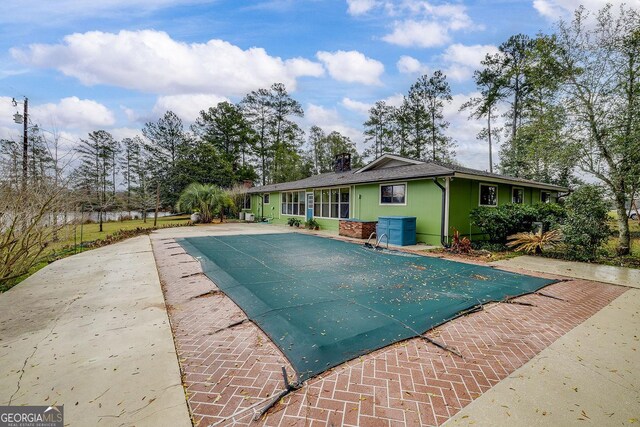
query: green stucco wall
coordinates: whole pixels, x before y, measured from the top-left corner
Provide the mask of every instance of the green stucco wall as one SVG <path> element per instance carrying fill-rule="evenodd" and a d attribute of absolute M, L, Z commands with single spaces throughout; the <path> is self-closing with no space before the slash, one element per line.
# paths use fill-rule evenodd
<path fill-rule="evenodd" d="M 380 216 L 417 216 L 417 241 L 433 245 L 440 245 L 441 191 L 431 180 L 407 181 L 406 205 L 381 205 L 379 201 L 380 183 L 372 184 L 351 186 L 350 199 L 351 197 L 350 217 L 365 220 L 375 221 Z M 264 205 L 264 213 L 262 213 L 261 195 L 252 195 L 251 212 L 255 214 L 258 218 L 264 216 L 271 219 L 273 224 L 286 224 L 291 215 L 284 215 L 280 213 L 280 193 L 270 193 L 270 203 Z M 322 229 L 338 230 L 339 224 L 339 219 L 315 218 Z M 299 218 L 303 223 L 306 219 L 305 215 L 293 216 Z"/>
<path fill-rule="evenodd" d="M 381 216 L 416 216 L 417 241 L 432 245 L 440 245 L 441 209 L 441 189 L 430 179 L 409 181 L 391 182 L 384 184 L 406 183 L 406 205 L 380 205 L 380 183 L 356 185 L 350 187 L 350 218 L 375 221 Z M 455 227 L 462 235 L 469 236 L 473 240 L 485 238 L 479 229 L 471 224 L 470 215 L 471 210 L 479 206 L 479 196 L 480 182 L 498 186 L 498 205 L 511 203 L 512 187 L 524 188 L 524 204 L 540 203 L 540 189 L 522 186 L 458 178 L 449 181 L 449 227 L 447 235 L 451 236 Z M 306 215 L 281 215 L 281 193 L 272 191 L 269 204 L 262 204 L 260 195 L 254 194 L 251 201 L 251 212 L 258 218 L 263 216 L 271 219 L 271 223 L 285 225 L 290 217 L 296 217 L 304 224 Z M 322 229 L 338 230 L 339 219 L 315 218 Z M 444 186 L 446 180 L 440 178 L 439 182 Z M 307 193 L 314 190 L 307 188 Z"/>
<path fill-rule="evenodd" d="M 359 219 L 376 221 L 379 216 L 416 216 L 416 227 L 417 241 L 432 245 L 440 245 L 441 191 L 431 180 L 407 181 L 406 198 L 406 206 L 396 205 L 381 205 L 379 200 L 380 196 L 380 183 L 365 185 L 357 185 L 352 195 L 352 216 Z"/>
<path fill-rule="evenodd" d="M 449 236 L 453 235 L 454 228 L 458 230 L 461 235 L 469 236 L 473 240 L 481 239 L 485 237 L 478 228 L 471 224 L 470 214 L 471 210 L 479 206 L 479 198 L 480 184 L 498 185 L 498 205 L 503 205 L 511 203 L 512 188 L 522 188 L 524 191 L 524 204 L 533 204 L 540 203 L 540 189 L 523 186 L 456 178 L 450 180 L 449 216 Z"/>

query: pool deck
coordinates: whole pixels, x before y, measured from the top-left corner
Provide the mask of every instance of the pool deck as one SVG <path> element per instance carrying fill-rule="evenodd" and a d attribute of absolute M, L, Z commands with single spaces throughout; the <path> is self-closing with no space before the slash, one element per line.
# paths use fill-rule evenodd
<path fill-rule="evenodd" d="M 637 360 L 637 295 L 624 287 L 580 279 L 567 278 L 544 289 L 544 293 L 561 299 L 529 294 L 515 300 L 529 305 L 497 303 L 485 306 L 484 310 L 451 321 L 431 331 L 430 336 L 458 350 L 462 358 L 418 338 L 395 344 L 341 365 L 307 381 L 302 388 L 288 395 L 257 421 L 253 417 L 284 387 L 281 370 L 283 365 L 290 375 L 293 371 L 287 360 L 260 329 L 246 319 L 244 313 L 201 273 L 200 265 L 172 239 L 196 235 L 291 232 L 286 226 L 227 224 L 222 226 L 163 230 L 153 234 L 152 241 L 172 325 L 190 408 L 197 425 L 360 425 L 364 426 L 419 425 L 441 425 L 446 422 L 479 425 L 513 424 L 509 415 L 499 411 L 483 413 L 485 400 L 525 369 L 548 357 L 543 355 L 568 342 L 577 345 L 587 332 L 595 341 L 609 331 L 589 327 L 591 319 L 603 317 L 622 325 L 613 338 L 616 356 L 603 352 L 608 345 L 603 340 L 601 356 L 612 363 L 597 365 L 628 370 L 623 360 Z M 562 408 L 575 404 L 576 398 L 587 398 L 584 388 L 601 382 L 603 378 L 616 380 L 621 374 L 598 368 L 596 376 L 575 384 L 579 391 L 553 403 Z M 549 378 L 531 374 L 527 392 L 537 391 L 541 396 L 549 395 L 546 384 Z M 549 410 L 535 423 L 550 425 L 567 422 L 568 418 L 553 418 L 558 412 Z M 622 389 L 610 387 L 613 403 L 624 408 L 635 398 L 633 387 L 629 399 L 615 399 Z M 566 365 L 557 365 L 562 372 L 585 365 L 567 355 Z M 629 410 L 620 409 L 619 416 L 632 420 Z M 528 272 L 517 266 L 502 266 L 506 270 Z M 574 337 L 573 329 L 577 327 L 587 331 Z M 499 406 L 502 394 L 490 401 Z M 618 312 L 619 318 L 608 315 L 610 309 Z M 561 382 L 562 376 L 556 371 L 553 378 Z M 559 278 L 548 274 L 536 274 L 544 277 Z M 625 374 L 625 381 L 637 378 Z M 602 315 L 591 317 L 605 307 Z M 523 411 L 531 406 L 524 401 Z M 618 345 L 623 338 L 628 345 Z"/>
<path fill-rule="evenodd" d="M 50 264 L 0 296 L 0 405 L 64 405 L 65 426 L 102 426 L 125 425 L 147 426 L 168 425 L 179 427 L 192 425 L 185 400 L 175 348 L 150 242 L 149 236 L 141 236 L 118 243 L 78 254 Z"/>
<path fill-rule="evenodd" d="M 398 343 L 346 363 L 306 382 L 302 388 L 286 396 L 262 418 L 254 422 L 255 413 L 283 388 L 282 367 L 291 375 L 294 371 L 274 344 L 225 296 L 200 271 L 199 264 L 175 243 L 175 237 L 292 232 L 292 228 L 255 224 L 226 224 L 166 229 L 56 261 L 0 296 L 0 404 L 65 404 L 65 425 L 191 425 L 190 411 L 197 425 L 342 426 L 493 425 L 637 425 L 640 419 L 639 372 L 640 289 L 632 271 L 529 257 L 500 262 L 500 269 L 565 279 L 544 289 L 548 296 L 530 295 L 516 299 L 531 305 L 497 303 L 431 330 L 430 336 L 460 351 L 462 358 L 417 338 Z"/>

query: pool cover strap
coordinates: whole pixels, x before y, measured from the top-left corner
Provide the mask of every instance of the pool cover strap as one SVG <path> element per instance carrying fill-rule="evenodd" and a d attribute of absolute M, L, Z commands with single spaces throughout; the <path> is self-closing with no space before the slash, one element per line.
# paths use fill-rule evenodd
<path fill-rule="evenodd" d="M 487 267 L 397 252 L 372 250 L 356 244 L 308 235 L 290 233 L 187 238 L 177 240 L 189 254 L 200 260 L 204 273 L 256 323 L 284 353 L 295 369 L 299 383 L 339 364 L 401 340 L 423 335 L 429 329 L 458 316 L 461 312 L 482 304 L 533 292 L 554 282 L 546 279 L 502 271 Z"/>

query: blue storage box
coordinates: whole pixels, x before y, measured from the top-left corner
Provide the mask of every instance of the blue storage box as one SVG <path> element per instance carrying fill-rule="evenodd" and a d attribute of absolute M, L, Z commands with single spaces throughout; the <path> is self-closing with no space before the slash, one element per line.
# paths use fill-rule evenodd
<path fill-rule="evenodd" d="M 376 228 L 376 234 L 378 239 L 380 239 L 381 244 L 387 243 L 387 237 L 389 244 L 401 246 L 412 245 L 416 245 L 416 217 L 396 216 L 387 216 L 383 217 L 378 217 L 378 222 Z M 385 233 L 386 237 L 382 237 Z"/>

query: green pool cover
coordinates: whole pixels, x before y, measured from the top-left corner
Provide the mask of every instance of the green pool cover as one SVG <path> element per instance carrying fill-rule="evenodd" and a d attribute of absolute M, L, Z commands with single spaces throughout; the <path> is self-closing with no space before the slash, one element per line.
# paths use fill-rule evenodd
<path fill-rule="evenodd" d="M 468 264 L 392 251 L 378 251 L 347 242 L 296 233 L 187 238 L 178 240 L 188 253 L 200 260 L 205 274 L 261 328 L 285 354 L 297 372 L 299 381 L 303 381 L 341 363 L 398 341 L 417 336 L 477 305 L 535 291 L 554 281 Z"/>

